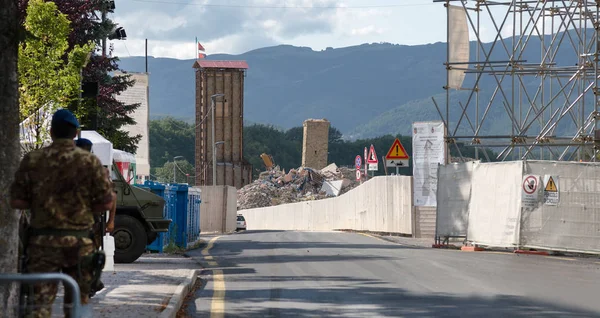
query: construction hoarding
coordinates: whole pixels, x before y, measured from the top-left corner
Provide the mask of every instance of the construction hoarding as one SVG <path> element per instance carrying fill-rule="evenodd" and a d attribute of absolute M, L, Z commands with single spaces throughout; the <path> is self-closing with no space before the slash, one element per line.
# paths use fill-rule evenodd
<path fill-rule="evenodd" d="M 473 170 L 470 207 L 469 208 L 467 239 L 478 244 L 502 247 L 512 247 L 517 245 L 518 241 L 519 210 L 521 206 L 521 187 L 523 162 L 518 161 L 514 162 L 484 163 L 474 164 Z"/>
<path fill-rule="evenodd" d="M 464 234 L 464 226 L 467 225 L 467 240 L 480 245 L 499 247 L 534 248 L 561 251 L 600 253 L 600 163 L 561 162 L 553 161 L 514 161 L 512 162 L 488 163 L 473 162 L 451 165 L 441 168 L 439 175 L 439 200 L 437 209 L 438 229 L 438 236 L 450 236 Z M 465 209 L 468 217 L 465 225 Z M 444 189 L 452 186 L 456 189 Z M 464 172 L 462 177 L 457 176 Z"/>
<path fill-rule="evenodd" d="M 414 201 L 414 206 L 437 206 L 437 201 L 436 196 L 438 183 L 437 176 L 438 165 L 445 163 L 445 143 L 444 141 L 445 131 L 443 122 L 417 122 L 413 123 L 413 142 L 412 146 L 413 152 Z"/>
<path fill-rule="evenodd" d="M 521 217 L 521 230 L 520 243 L 526 247 L 568 251 L 600 252 L 600 164 L 596 163 L 562 162 L 546 161 L 527 161 L 524 166 L 524 174 L 541 175 L 544 182 L 541 186 L 539 202 L 534 208 L 523 209 Z M 549 182 L 551 176 L 554 187 Z"/>
<path fill-rule="evenodd" d="M 475 162 L 468 162 L 463 164 L 451 164 L 443 166 L 439 166 L 438 173 L 437 202 L 436 235 L 442 237 L 463 237 L 467 235 L 467 230 L 469 211 L 469 205 L 471 198 L 471 186 L 473 170 Z"/>

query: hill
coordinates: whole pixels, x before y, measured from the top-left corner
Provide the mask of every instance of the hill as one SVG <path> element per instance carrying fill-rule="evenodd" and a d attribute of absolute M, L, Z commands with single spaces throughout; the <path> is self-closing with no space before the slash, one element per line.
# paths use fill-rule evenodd
<path fill-rule="evenodd" d="M 239 55 L 209 55 L 208 60 L 246 60 L 250 66 L 245 82 L 245 121 L 252 123 L 269 124 L 286 129 L 298 126 L 307 118 L 327 118 L 348 138 L 367 138 L 388 134 L 410 134 L 411 123 L 416 121 L 441 119 L 430 98 L 434 95 L 442 108 L 445 104 L 444 86 L 446 75 L 444 67 L 446 43 L 410 46 L 380 43 L 317 51 L 308 48 L 285 45 L 258 49 Z M 159 118 L 167 115 L 183 119 L 194 118 L 194 79 L 193 60 L 179 60 L 164 58 L 149 58 L 151 118 Z M 503 133 L 510 128 L 509 119 L 498 97 L 489 114 L 489 122 L 484 133 Z M 485 76 L 480 83 L 482 112 L 497 85 L 492 76 Z M 122 58 L 120 65 L 125 71 L 144 71 L 144 57 Z M 523 53 L 522 59 L 532 62 L 538 62 L 540 58 L 539 39 L 531 38 L 529 45 L 530 49 Z M 452 91 L 451 98 L 453 105 L 450 121 L 456 121 L 461 112 L 456 97 L 463 99 L 471 92 L 467 91 Z M 567 61 L 573 54 L 565 44 L 558 52 L 556 60 L 562 65 L 573 61 Z M 530 76 L 523 84 L 528 90 L 538 86 L 540 81 Z M 476 76 L 469 74 L 465 81 L 465 88 L 472 84 Z M 471 57 L 475 56 L 476 45 L 473 41 L 471 45 Z M 506 54 L 499 48 L 498 57 L 504 59 Z M 473 116 L 475 111 L 473 106 L 468 112 Z M 509 45 L 511 38 L 504 40 Z"/>
<path fill-rule="evenodd" d="M 306 118 L 327 118 L 344 133 L 394 107 L 416 99 L 425 98 L 439 92 L 443 85 L 444 71 L 441 62 L 445 53 L 442 43 L 423 46 L 406 46 L 387 44 L 368 44 L 352 47 L 319 51 L 286 45 L 259 49 L 239 55 L 209 55 L 209 59 L 247 60 L 250 67 L 245 82 L 245 119 L 251 122 L 277 125 L 285 129 L 300 125 Z M 167 115 L 179 118 L 194 118 L 194 79 L 193 60 L 179 60 L 164 58 L 149 58 L 151 116 L 155 118 Z M 120 66 L 127 71 L 138 72 L 144 70 L 144 57 L 139 57 L 121 58 Z"/>

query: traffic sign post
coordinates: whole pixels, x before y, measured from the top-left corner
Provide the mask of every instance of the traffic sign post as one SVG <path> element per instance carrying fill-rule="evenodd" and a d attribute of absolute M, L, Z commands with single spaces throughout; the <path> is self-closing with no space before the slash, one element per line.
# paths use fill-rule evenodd
<path fill-rule="evenodd" d="M 409 168 L 409 161 L 410 157 L 408 156 L 407 152 L 397 137 L 388 152 L 385 158 L 387 167 L 396 167 L 396 175 L 400 174 L 399 173 L 399 168 Z"/>
<path fill-rule="evenodd" d="M 378 159 L 375 150 L 374 146 L 371 144 L 369 153 L 367 158 L 368 158 L 366 162 L 368 166 L 368 170 L 371 171 L 376 171 L 378 170 Z M 374 172 L 373 172 L 373 176 L 374 176 Z"/>
<path fill-rule="evenodd" d="M 368 180 L 368 173 L 367 168 L 368 166 L 367 162 L 368 158 L 367 159 L 368 154 L 367 147 L 364 147 L 364 156 L 363 156 L 365 164 L 364 167 L 364 174 Z"/>
<path fill-rule="evenodd" d="M 360 155 L 357 155 L 355 158 L 355 165 L 357 170 L 360 170 L 362 163 L 362 159 Z"/>

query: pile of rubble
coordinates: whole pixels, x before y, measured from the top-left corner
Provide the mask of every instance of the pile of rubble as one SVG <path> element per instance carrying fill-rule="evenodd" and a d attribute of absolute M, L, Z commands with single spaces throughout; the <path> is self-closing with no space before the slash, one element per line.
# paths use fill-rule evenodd
<path fill-rule="evenodd" d="M 317 200 L 340 195 L 359 185 L 359 182 L 355 180 L 355 170 L 348 168 L 338 168 L 335 164 L 331 164 L 323 169 L 319 170 L 303 167 L 296 169 L 292 169 L 286 173 L 285 170 L 281 170 L 278 166 L 270 171 L 262 172 L 257 180 L 250 184 L 238 190 L 238 194 L 237 209 L 239 210 L 271 206 L 282 204 L 312 200 Z"/>

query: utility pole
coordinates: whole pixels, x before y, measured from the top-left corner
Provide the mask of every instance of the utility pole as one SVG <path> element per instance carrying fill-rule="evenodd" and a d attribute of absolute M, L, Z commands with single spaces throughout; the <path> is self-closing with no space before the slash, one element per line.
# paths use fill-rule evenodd
<path fill-rule="evenodd" d="M 103 2 L 101 10 L 101 25 L 105 25 L 104 24 L 106 20 L 107 12 L 106 14 L 108 2 Z M 105 58 L 106 56 L 106 47 L 107 41 L 106 34 L 105 34 L 102 39 L 102 57 Z"/>
<path fill-rule="evenodd" d="M 215 130 L 215 99 L 218 97 L 222 97 L 225 95 L 223 94 L 215 94 L 211 96 L 211 130 L 212 164 L 212 186 L 216 186 L 217 181 L 216 176 L 216 165 L 217 167 L 216 158 L 216 153 Z"/>

